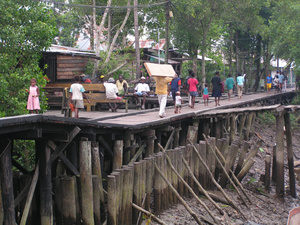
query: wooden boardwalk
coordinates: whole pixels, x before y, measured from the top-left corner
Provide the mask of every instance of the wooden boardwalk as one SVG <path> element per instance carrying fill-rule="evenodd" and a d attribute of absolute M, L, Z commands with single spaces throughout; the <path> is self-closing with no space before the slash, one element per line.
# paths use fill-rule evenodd
<path fill-rule="evenodd" d="M 195 104 L 195 108 L 191 109 L 188 104 L 184 104 L 180 114 L 174 114 L 174 107 L 170 106 L 165 109 L 167 114 L 165 118 L 160 118 L 158 115 L 158 108 L 142 110 L 138 110 L 130 109 L 127 114 L 123 109 L 119 109 L 118 112 L 104 111 L 94 111 L 92 112 L 80 111 L 79 115 L 81 120 L 92 122 L 96 122 L 100 126 L 102 125 L 117 128 L 130 129 L 139 129 L 139 128 L 164 124 L 170 122 L 177 121 L 186 118 L 190 118 L 194 116 L 199 116 L 203 114 L 206 114 L 213 110 L 213 111 L 217 110 L 220 112 L 225 109 L 249 106 L 257 103 L 261 104 L 261 102 L 276 98 L 284 98 L 286 95 L 293 94 L 294 90 L 292 88 L 287 90 L 287 92 L 278 94 L 262 92 L 259 93 L 243 95 L 243 99 L 238 99 L 235 95 L 229 102 L 227 98 L 227 94 L 223 94 L 223 99 L 221 99 L 220 104 L 221 106 L 216 107 L 214 102 L 212 102 L 213 98 L 210 98 L 209 106 L 204 106 L 202 97 L 197 98 L 199 102 Z M 50 110 L 43 114 L 49 116 L 54 116 L 63 117 L 60 110 Z M 276 104 L 281 103 L 277 101 Z"/>

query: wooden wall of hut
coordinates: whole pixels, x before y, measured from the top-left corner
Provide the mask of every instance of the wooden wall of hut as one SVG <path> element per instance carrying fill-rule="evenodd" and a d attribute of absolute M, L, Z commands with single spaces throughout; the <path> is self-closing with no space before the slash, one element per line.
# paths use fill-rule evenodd
<path fill-rule="evenodd" d="M 75 75 L 79 75 L 83 73 L 89 59 L 86 57 L 77 56 L 61 55 L 57 55 L 57 80 L 73 80 L 73 79 Z"/>

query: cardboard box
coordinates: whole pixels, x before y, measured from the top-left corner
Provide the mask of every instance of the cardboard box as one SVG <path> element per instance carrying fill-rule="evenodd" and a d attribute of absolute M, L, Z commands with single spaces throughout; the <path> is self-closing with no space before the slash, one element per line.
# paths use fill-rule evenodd
<path fill-rule="evenodd" d="M 148 63 L 144 63 L 144 65 L 149 75 L 152 76 L 170 77 L 174 77 L 174 76 L 176 73 L 172 66 L 168 64 L 164 64 Z"/>

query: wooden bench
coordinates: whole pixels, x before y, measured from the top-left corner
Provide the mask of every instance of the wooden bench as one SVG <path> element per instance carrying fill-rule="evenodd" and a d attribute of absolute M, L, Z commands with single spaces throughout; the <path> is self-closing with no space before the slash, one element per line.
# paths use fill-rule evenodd
<path fill-rule="evenodd" d="M 92 111 L 92 108 L 96 109 L 95 108 L 97 104 L 102 104 L 106 103 L 108 104 L 110 103 L 125 104 L 125 111 L 128 112 L 128 100 L 125 98 L 120 100 L 108 99 L 106 97 L 104 84 L 87 84 L 83 83 L 83 88 L 84 86 L 86 96 L 89 98 L 90 102 L 89 104 L 85 98 L 84 100 L 84 104 L 87 110 L 88 111 Z M 69 89 L 71 85 L 70 83 L 50 83 L 46 86 L 45 90 L 49 93 L 51 89 L 54 90 L 58 91 L 62 91 L 61 96 L 61 100 L 62 110 L 63 110 L 69 107 L 68 105 L 69 99 Z"/>

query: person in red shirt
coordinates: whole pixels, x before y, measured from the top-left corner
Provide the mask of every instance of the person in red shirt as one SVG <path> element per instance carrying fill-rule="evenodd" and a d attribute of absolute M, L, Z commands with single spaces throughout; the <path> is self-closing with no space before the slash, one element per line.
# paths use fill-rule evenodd
<path fill-rule="evenodd" d="M 191 79 L 190 77 L 187 83 L 188 87 L 189 88 L 187 88 L 190 94 L 191 98 L 191 105 L 188 107 L 193 108 L 194 108 L 195 102 L 195 97 L 198 97 L 199 96 L 198 91 L 198 86 L 199 82 L 198 81 L 195 77 L 195 74 L 193 73 L 191 73 Z"/>

